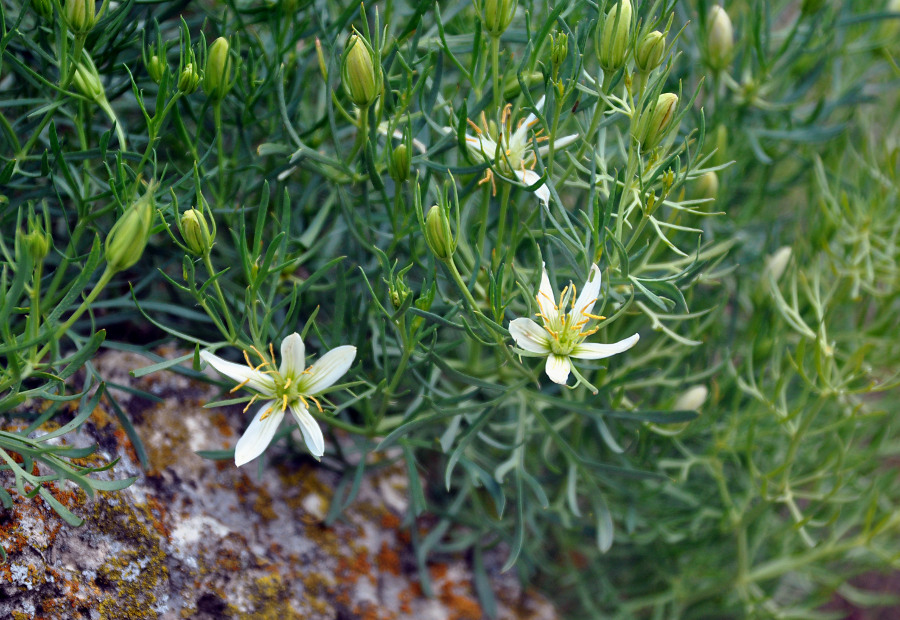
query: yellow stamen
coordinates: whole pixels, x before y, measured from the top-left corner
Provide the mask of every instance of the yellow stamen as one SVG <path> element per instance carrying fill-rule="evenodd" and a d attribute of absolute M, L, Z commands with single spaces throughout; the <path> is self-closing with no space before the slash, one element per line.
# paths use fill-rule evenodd
<path fill-rule="evenodd" d="M 273 412 L 274 408 L 275 407 L 272 406 L 268 407 L 260 418 L 260 421 L 262 421 L 269 417 L 269 415 Z"/>
<path fill-rule="evenodd" d="M 287 394 L 283 394 L 282 411 L 286 411 L 288 403 L 288 398 Z"/>
<path fill-rule="evenodd" d="M 243 410 L 243 413 L 246 413 L 247 411 L 252 405 L 259 397 L 259 395 L 253 395 L 253 396 Z"/>
<path fill-rule="evenodd" d="M 469 126 L 471 126 L 474 130 L 479 136 L 482 134 L 482 130 L 470 119 L 466 119 Z"/>
<path fill-rule="evenodd" d="M 582 312 L 582 315 L 595 320 L 604 320 L 607 318 L 604 316 L 600 315 L 596 315 L 585 312 Z"/>
<path fill-rule="evenodd" d="M 230 390 L 229 393 L 233 393 L 240 389 L 246 385 L 248 384 L 251 379 L 252 378 L 248 378 L 243 381 Z"/>
<path fill-rule="evenodd" d="M 308 396 L 308 398 L 312 400 L 316 405 L 318 409 L 319 412 L 322 413 L 323 409 L 321 405 L 318 400 L 314 397 L 312 396 Z"/>
<path fill-rule="evenodd" d="M 270 358 L 274 364 L 275 357 L 273 345 L 270 341 L 269 346 Z"/>

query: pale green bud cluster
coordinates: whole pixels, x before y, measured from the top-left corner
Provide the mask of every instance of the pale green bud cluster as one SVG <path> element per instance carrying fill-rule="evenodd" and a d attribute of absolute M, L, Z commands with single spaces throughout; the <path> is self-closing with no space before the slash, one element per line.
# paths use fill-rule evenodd
<path fill-rule="evenodd" d="M 553 70 L 555 76 L 558 73 L 559 69 L 566 60 L 568 53 L 568 37 L 566 33 L 559 33 L 555 36 L 551 35 L 551 63 Z"/>
<path fill-rule="evenodd" d="M 114 225 L 107 236 L 105 246 L 105 256 L 108 268 L 111 272 L 115 273 L 131 267 L 140 259 L 149 239 L 154 210 L 154 187 L 151 185 L 143 196 L 130 206 Z"/>
<path fill-rule="evenodd" d="M 381 70 L 375 63 L 375 54 L 370 44 L 362 37 L 354 33 L 348 40 L 342 59 L 341 71 L 342 83 L 345 91 L 352 102 L 361 108 L 366 108 L 372 105 L 380 95 L 383 87 Z"/>
<path fill-rule="evenodd" d="M 506 31 L 513 19 L 515 15 L 517 7 L 517 0 L 484 0 L 482 7 L 482 20 L 486 30 L 491 36 L 498 37 Z"/>
<path fill-rule="evenodd" d="M 634 58 L 637 70 L 642 73 L 648 73 L 660 65 L 663 59 L 666 48 L 666 37 L 662 32 L 654 30 L 643 36 L 636 46 Z"/>
<path fill-rule="evenodd" d="M 677 95 L 670 93 L 664 93 L 659 96 L 655 102 L 645 108 L 638 121 L 635 130 L 634 137 L 641 145 L 643 151 L 648 152 L 657 147 L 665 138 L 671 129 L 678 103 Z"/>
<path fill-rule="evenodd" d="M 155 84 L 160 84 L 167 69 L 167 66 L 165 60 L 160 58 L 157 54 L 152 54 L 146 61 L 145 65 L 149 76 Z"/>
<path fill-rule="evenodd" d="M 53 16 L 53 5 L 51 0 L 32 0 L 31 5 L 35 12 L 43 18 L 49 21 Z"/>
<path fill-rule="evenodd" d="M 230 47 L 227 37 L 218 37 L 208 49 L 203 78 L 203 90 L 212 101 L 221 101 L 227 94 L 233 85 L 232 76 L 232 63 L 230 57 Z M 196 72 L 191 63 L 183 69 L 179 78 L 179 89 L 183 78 L 186 86 L 190 86 L 193 80 L 193 76 Z M 187 67 L 191 66 L 191 71 L 186 74 Z"/>
<path fill-rule="evenodd" d="M 452 256 L 453 252 L 453 243 L 449 220 L 444 208 L 438 205 L 434 205 L 429 211 L 425 220 L 425 235 L 427 244 L 437 258 L 443 261 L 449 260 Z"/>
<path fill-rule="evenodd" d="M 630 0 L 620 0 L 608 13 L 597 30 L 599 37 L 596 43 L 599 62 L 604 71 L 610 73 L 616 72 L 625 64 L 631 45 L 631 33 L 633 10 Z"/>
<path fill-rule="evenodd" d="M 707 61 L 712 69 L 722 70 L 730 64 L 732 58 L 734 42 L 734 35 L 732 22 L 729 16 L 721 6 L 715 5 L 710 11 L 707 21 L 708 32 L 707 37 Z"/>
<path fill-rule="evenodd" d="M 716 199 L 719 189 L 719 182 L 717 174 L 713 170 L 705 173 L 696 180 L 693 189 L 693 196 L 697 199 Z"/>
<path fill-rule="evenodd" d="M 39 263 L 44 260 L 49 253 L 52 243 L 51 235 L 47 232 L 39 219 L 30 214 L 28 218 L 28 233 L 19 232 L 20 236 L 19 241 L 22 246 L 22 250 L 26 251 L 30 256 L 35 264 Z"/>

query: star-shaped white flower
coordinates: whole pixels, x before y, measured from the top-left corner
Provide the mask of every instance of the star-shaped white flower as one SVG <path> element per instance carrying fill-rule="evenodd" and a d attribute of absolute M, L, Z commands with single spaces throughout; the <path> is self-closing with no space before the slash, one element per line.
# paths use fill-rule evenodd
<path fill-rule="evenodd" d="M 542 178 L 533 169 L 537 160 L 533 149 L 530 131 L 538 122 L 538 117 L 531 113 L 518 125 L 514 132 L 511 128 L 511 105 L 507 105 L 501 117 L 499 141 L 492 139 L 484 115 L 482 115 L 483 128 L 478 127 L 473 121 L 467 121 L 477 135 L 466 134 L 465 138 L 467 147 L 473 156 L 482 158 L 502 173 L 510 174 L 516 177 L 525 185 L 532 186 Z M 533 191 L 546 206 L 549 202 L 551 195 L 546 185 L 542 183 Z M 578 133 L 558 138 L 554 143 L 554 148 L 558 149 L 569 145 L 578 138 Z M 541 156 L 546 155 L 550 146 L 546 144 L 537 149 Z M 484 181 L 493 183 L 493 174 L 489 168 Z M 543 107 L 543 96 L 534 107 L 539 109 Z M 545 142 L 549 140 L 548 136 L 538 137 L 538 142 Z"/>
<path fill-rule="evenodd" d="M 557 305 L 545 266 L 542 267 L 542 281 L 536 298 L 540 311 L 543 327 L 529 318 L 516 318 L 509 323 L 509 331 L 518 346 L 521 354 L 547 358 L 545 370 L 548 377 L 557 384 L 566 385 L 570 372 L 574 372 L 578 380 L 596 391 L 580 374 L 571 363 L 571 358 L 584 359 L 601 359 L 626 351 L 636 344 L 640 335 L 636 333 L 628 338 L 612 344 L 584 343 L 586 338 L 597 331 L 597 327 L 585 329 L 591 320 L 600 320 L 605 318 L 591 314 L 601 287 L 601 271 L 593 264 L 588 278 L 579 295 L 571 283 L 563 289 Z"/>
<path fill-rule="evenodd" d="M 235 464 L 240 466 L 258 457 L 269 445 L 287 410 L 291 412 L 299 426 L 308 449 L 318 460 L 325 452 L 323 433 L 309 411 L 310 399 L 321 412 L 321 406 L 315 396 L 331 386 L 350 369 L 356 354 L 356 347 L 347 345 L 338 347 L 328 352 L 308 368 L 305 367 L 305 346 L 299 334 L 293 332 L 281 342 L 281 365 L 276 367 L 271 344 L 268 356 L 256 349 L 251 349 L 262 362 L 255 366 L 251 363 L 248 353 L 243 351 L 247 366 L 227 361 L 207 351 L 201 351 L 200 357 L 224 375 L 239 383 L 231 392 L 247 386 L 256 392 L 244 412 L 258 399 L 265 399 L 235 447 Z"/>

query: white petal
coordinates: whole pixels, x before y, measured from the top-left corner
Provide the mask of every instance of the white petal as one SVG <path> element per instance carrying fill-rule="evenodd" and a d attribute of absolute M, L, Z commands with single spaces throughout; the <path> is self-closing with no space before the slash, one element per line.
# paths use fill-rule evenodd
<path fill-rule="evenodd" d="M 282 376 L 289 377 L 298 377 L 301 372 L 305 369 L 305 346 L 299 334 L 295 332 L 284 338 L 281 344 L 281 357 L 280 372 Z"/>
<path fill-rule="evenodd" d="M 472 154 L 476 156 L 481 156 L 492 161 L 497 151 L 497 144 L 489 138 L 480 135 L 475 137 L 467 133 L 465 137 L 467 147 Z"/>
<path fill-rule="evenodd" d="M 554 146 L 554 150 L 559 150 L 571 144 L 577 140 L 580 134 L 570 134 L 572 135 L 565 136 L 553 141 Z M 538 148 L 539 153 L 543 156 L 549 152 L 549 145 L 546 144 Z"/>
<path fill-rule="evenodd" d="M 239 383 L 245 382 L 250 387 L 264 395 L 271 396 L 274 389 L 274 381 L 267 375 L 252 369 L 245 365 L 233 363 L 225 360 L 207 351 L 200 351 L 200 357 L 222 374 Z"/>
<path fill-rule="evenodd" d="M 263 403 L 248 427 L 235 446 L 235 465 L 241 466 L 257 458 L 269 445 L 285 413 L 280 408 L 280 403 L 273 401 Z M 270 414 L 263 420 L 263 414 L 271 409 Z"/>
<path fill-rule="evenodd" d="M 534 171 L 526 169 L 525 171 L 517 170 L 513 172 L 525 185 L 531 186 L 538 182 L 541 177 Z M 546 206 L 548 205 L 551 197 L 549 189 L 545 183 L 541 183 L 533 192 L 541 201 Z"/>
<path fill-rule="evenodd" d="M 298 402 L 291 406 L 290 409 L 302 433 L 305 442 L 308 448 L 314 457 L 319 459 L 323 456 L 325 448 L 323 434 L 318 424 L 302 403 Z"/>
<path fill-rule="evenodd" d="M 567 381 L 570 371 L 570 362 L 568 357 L 554 354 L 550 354 L 547 359 L 545 370 L 548 377 L 554 382 L 561 385 L 565 385 Z"/>
<path fill-rule="evenodd" d="M 540 308 L 541 313 L 546 320 L 553 321 L 558 318 L 558 310 L 555 303 L 555 293 L 552 287 L 547 273 L 545 264 L 542 264 L 542 276 L 540 288 L 536 298 Z"/>
<path fill-rule="evenodd" d="M 573 315 L 576 319 L 587 318 L 585 315 L 590 314 L 598 297 L 601 286 L 601 273 L 596 264 L 592 264 L 587 281 L 581 291 L 576 300 L 573 310 Z"/>
<path fill-rule="evenodd" d="M 536 124 L 538 120 L 537 116 L 533 113 L 529 113 L 524 122 L 516 132 L 522 131 L 522 127 L 527 129 L 532 127 Z M 542 96 L 539 100 L 535 105 L 535 109 L 542 110 L 546 96 Z"/>
<path fill-rule="evenodd" d="M 301 390 L 304 395 L 314 395 L 329 387 L 348 371 L 356 356 L 356 346 L 346 345 L 335 348 L 324 355 L 308 369 L 307 373 L 301 376 Z"/>
<path fill-rule="evenodd" d="M 548 354 L 550 351 L 549 347 L 550 333 L 530 318 L 517 318 L 509 323 L 509 331 L 516 343 L 520 348 L 530 352 L 541 354 Z"/>
<path fill-rule="evenodd" d="M 571 354 L 574 357 L 580 359 L 602 359 L 625 351 L 633 347 L 639 341 L 639 334 L 636 333 L 630 337 L 615 343 L 606 344 L 604 343 L 583 343 L 576 346 Z"/>

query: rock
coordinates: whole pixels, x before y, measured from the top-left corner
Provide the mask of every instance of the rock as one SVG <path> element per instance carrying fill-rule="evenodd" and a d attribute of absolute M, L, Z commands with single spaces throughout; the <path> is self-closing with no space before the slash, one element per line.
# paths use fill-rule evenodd
<path fill-rule="evenodd" d="M 172 373 L 158 373 L 134 380 L 127 371 L 148 365 L 146 358 L 113 350 L 94 362 L 100 374 L 109 382 L 136 388 L 161 398 L 159 403 L 122 390 L 113 393 L 134 422 L 147 450 L 151 468 L 144 471 L 105 397 L 78 434 L 65 435 L 64 442 L 75 446 L 99 444 L 99 452 L 85 460 L 95 465 L 121 458 L 112 471 L 94 475 L 108 479 L 138 476 L 138 481 L 123 491 L 98 493 L 93 499 L 70 483 L 53 487 L 54 497 L 86 521 L 82 527 L 67 526 L 39 496 L 29 500 L 16 493 L 11 472 L 0 472 L 0 483 L 13 494 L 14 506 L 0 515 L 0 542 L 9 555 L 0 569 L 0 618 L 180 619 L 266 618 L 464 620 L 484 617 L 475 588 L 471 563 L 463 556 L 439 556 L 426 566 L 434 596 L 424 595 L 406 518 L 406 469 L 393 465 L 368 470 L 355 501 L 330 526 L 325 523 L 340 477 L 327 457 L 320 465 L 304 454 L 298 430 L 292 431 L 293 451 L 282 440 L 269 449 L 262 468 L 255 462 L 239 469 L 229 460 L 202 459 L 194 451 L 231 449 L 247 421 L 239 406 L 205 410 L 202 404 L 222 397 L 216 387 Z M 522 589 L 513 572 L 499 573 L 506 554 L 496 550 L 485 553 L 486 572 L 490 576 L 499 618 L 555 619 L 554 609 L 539 595 Z M 424 516 L 412 524 L 423 535 L 434 520 Z M 24 427 L 13 419 L 4 430 Z M 44 433 L 67 420 L 52 421 Z M 344 438 L 346 450 L 353 450 L 351 438 Z"/>

